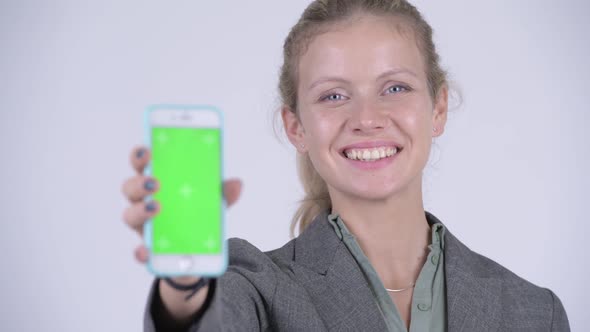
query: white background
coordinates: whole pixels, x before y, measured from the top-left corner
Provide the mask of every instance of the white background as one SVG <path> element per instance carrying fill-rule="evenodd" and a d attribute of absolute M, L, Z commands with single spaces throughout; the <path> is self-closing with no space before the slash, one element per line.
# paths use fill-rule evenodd
<path fill-rule="evenodd" d="M 242 177 L 245 185 L 241 201 L 228 212 L 229 235 L 245 238 L 266 251 L 287 242 L 289 220 L 301 195 L 294 164 L 294 149 L 276 139 L 272 130 L 272 113 L 278 106 L 276 86 L 283 39 L 309 1 L 134 1 L 36 1 L 0 1 L 0 270 L 0 331 L 140 331 L 143 309 L 151 277 L 133 258 L 132 250 L 141 240 L 122 223 L 121 215 L 126 203 L 119 189 L 122 181 L 133 173 L 128 165 L 129 149 L 143 141 L 142 111 L 150 103 L 210 103 L 218 106 L 226 112 L 225 175 Z M 526 279 L 555 291 L 564 303 L 574 332 L 590 328 L 585 301 L 590 297 L 587 217 L 590 159 L 588 102 L 590 3 L 584 0 L 422 1 L 415 2 L 433 26 L 444 65 L 464 95 L 463 105 L 452 113 L 445 135 L 437 141 L 434 155 L 425 173 L 426 207 L 444 221 L 452 232 L 472 249 L 494 259 Z"/>

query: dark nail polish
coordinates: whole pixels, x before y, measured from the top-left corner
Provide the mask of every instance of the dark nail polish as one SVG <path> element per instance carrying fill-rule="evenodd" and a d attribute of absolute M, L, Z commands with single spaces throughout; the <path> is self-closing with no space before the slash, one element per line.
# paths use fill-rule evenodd
<path fill-rule="evenodd" d="M 136 157 L 139 159 L 141 159 L 145 154 L 145 150 L 143 149 L 139 149 L 136 153 Z"/>
<path fill-rule="evenodd" d="M 144 184 L 144 188 L 148 191 L 153 191 L 155 189 L 156 185 L 154 181 L 152 180 L 147 180 Z"/>
<path fill-rule="evenodd" d="M 157 207 L 156 203 L 152 201 L 151 201 L 145 205 L 147 206 L 145 207 L 147 212 L 152 212 L 156 211 Z"/>

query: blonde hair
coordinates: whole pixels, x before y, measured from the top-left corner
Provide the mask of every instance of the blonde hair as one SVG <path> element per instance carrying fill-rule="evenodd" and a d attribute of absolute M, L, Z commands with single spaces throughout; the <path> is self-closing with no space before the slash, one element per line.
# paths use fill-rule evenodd
<path fill-rule="evenodd" d="M 283 105 L 289 108 L 291 112 L 298 114 L 297 107 L 297 68 L 300 56 L 304 53 L 313 37 L 329 29 L 333 24 L 343 22 L 360 14 L 369 14 L 377 16 L 393 16 L 401 19 L 412 29 L 416 43 L 424 58 L 429 91 L 433 101 L 443 86 L 447 85 L 447 74 L 441 67 L 432 37 L 432 29 L 416 8 L 405 0 L 315 0 L 305 10 L 299 20 L 289 33 L 284 43 L 283 50 L 284 61 L 280 71 L 279 90 Z M 299 224 L 299 233 L 303 231 L 315 217 L 323 211 L 331 208 L 331 202 L 326 184 L 316 170 L 307 154 L 297 154 L 297 166 L 299 175 L 305 195 L 291 221 L 291 234 L 295 235 L 295 229 Z"/>

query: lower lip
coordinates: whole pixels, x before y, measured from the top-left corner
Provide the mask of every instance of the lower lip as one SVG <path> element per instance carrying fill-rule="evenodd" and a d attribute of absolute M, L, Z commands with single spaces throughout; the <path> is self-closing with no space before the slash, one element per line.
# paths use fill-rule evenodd
<path fill-rule="evenodd" d="M 366 170 L 377 170 L 385 167 L 391 164 L 395 160 L 397 156 L 401 151 L 398 151 L 397 153 L 389 157 L 383 158 L 376 161 L 366 161 L 354 160 L 344 157 L 350 164 L 359 169 Z"/>

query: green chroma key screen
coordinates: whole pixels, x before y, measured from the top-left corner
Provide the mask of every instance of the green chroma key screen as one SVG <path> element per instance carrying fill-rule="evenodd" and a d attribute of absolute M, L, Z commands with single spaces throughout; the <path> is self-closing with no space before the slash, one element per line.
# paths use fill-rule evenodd
<path fill-rule="evenodd" d="M 222 185 L 221 181 L 220 130 L 216 128 L 183 128 L 153 127 L 151 132 L 152 154 L 155 158 L 152 161 L 152 174 L 160 182 L 160 190 L 153 196 L 160 204 L 160 213 L 153 219 L 152 232 L 152 248 L 154 254 L 220 254 L 222 249 L 221 216 Z"/>

